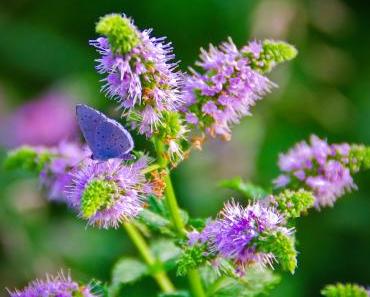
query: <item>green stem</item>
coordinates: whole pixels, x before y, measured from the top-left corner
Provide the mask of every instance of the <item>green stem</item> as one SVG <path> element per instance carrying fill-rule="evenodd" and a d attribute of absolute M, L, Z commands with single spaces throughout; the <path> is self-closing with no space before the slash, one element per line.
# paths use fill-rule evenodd
<path fill-rule="evenodd" d="M 200 275 L 198 271 L 198 270 L 193 269 L 195 270 L 190 270 L 187 275 L 193 296 L 198 297 L 206 297 L 206 294 L 203 288 L 203 287 Z"/>
<path fill-rule="evenodd" d="M 178 205 L 171 178 L 170 173 L 168 166 L 168 160 L 164 157 L 165 149 L 164 144 L 158 139 L 154 137 L 154 143 L 155 149 L 157 153 L 158 164 L 165 170 L 167 174 L 165 176 L 164 181 L 166 185 L 165 192 L 165 201 L 171 216 L 172 222 L 176 229 L 179 235 L 184 236 L 186 233 L 185 225 L 181 215 L 180 209 Z M 199 271 L 194 269 L 194 270 L 189 271 L 187 275 L 193 296 L 196 297 L 206 297 Z"/>
<path fill-rule="evenodd" d="M 127 222 L 123 224 L 126 231 L 140 253 L 142 257 L 149 267 L 152 267 L 158 263 L 156 259 L 151 252 L 145 240 L 137 229 L 133 224 Z M 163 292 L 168 293 L 174 292 L 175 290 L 174 286 L 164 270 L 160 270 L 153 273 L 153 277 L 156 281 Z"/>
<path fill-rule="evenodd" d="M 170 175 L 170 172 L 168 168 L 168 162 L 164 156 L 164 147 L 163 143 L 159 140 L 155 138 L 154 143 L 157 154 L 158 159 L 158 163 L 166 172 L 164 179 L 166 185 L 165 190 L 165 201 L 169 210 L 171 217 L 173 223 L 179 235 L 184 236 L 186 233 L 184 223 L 181 214 L 173 187 Z"/>
<path fill-rule="evenodd" d="M 158 164 L 152 164 L 141 171 L 142 174 L 146 174 L 154 171 L 162 167 Z"/>

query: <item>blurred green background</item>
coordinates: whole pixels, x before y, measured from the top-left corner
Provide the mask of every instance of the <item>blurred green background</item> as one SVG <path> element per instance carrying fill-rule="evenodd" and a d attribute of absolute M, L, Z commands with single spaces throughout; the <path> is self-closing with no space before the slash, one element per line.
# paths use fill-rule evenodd
<path fill-rule="evenodd" d="M 237 175 L 268 187 L 278 172 L 276 164 L 279 152 L 287 150 L 292 144 L 314 133 L 333 142 L 349 141 L 370 144 L 370 6 L 368 1 L 318 0 L 184 0 L 96 1 L 78 0 L 50 1 L 13 0 L 0 2 L 0 120 L 2 140 L 1 157 L 17 130 L 9 119 L 22 104 L 49 94 L 62 94 L 72 111 L 74 103 L 83 101 L 106 110 L 114 110 L 114 104 L 99 93 L 99 77 L 94 70 L 95 51 L 88 45 L 88 40 L 94 38 L 94 25 L 99 17 L 110 12 L 123 12 L 132 17 L 140 28 L 152 27 L 156 36 L 166 35 L 173 43 L 176 55 L 183 71 L 196 60 L 200 47 L 207 47 L 209 43 L 217 44 L 230 36 L 240 47 L 253 38 L 283 39 L 295 45 L 300 51 L 295 61 L 278 67 L 270 76 L 280 87 L 253 108 L 253 117 L 246 118 L 234 131 L 232 140 L 227 143 L 212 141 L 207 144 L 202 152 L 196 152 L 174 172 L 175 186 L 182 206 L 195 216 L 212 216 L 232 194 L 217 187 L 219 180 Z M 45 274 L 70 269 L 74 278 L 87 282 L 92 276 L 107 281 L 110 277 L 110 267 L 123 254 L 136 254 L 122 229 L 105 231 L 89 228 L 64 206 L 49 203 L 39 194 L 37 180 L 31 178 L 23 179 L 20 175 L 0 172 L 0 296 L 8 296 L 4 288 L 22 287 L 30 280 Z M 360 190 L 339 200 L 335 207 L 312 213 L 299 221 L 297 234 L 299 243 L 299 268 L 294 276 L 284 274 L 282 282 L 272 293 L 272 297 L 319 296 L 319 290 L 327 283 L 338 281 L 351 281 L 370 286 L 370 172 L 356 177 Z M 154 296 L 156 286 L 152 280 L 144 278 L 143 283 L 126 288 L 124 296 Z M 53 112 L 42 111 L 40 116 L 46 116 L 45 123 L 41 122 L 40 126 L 53 127 L 52 132 L 64 125 L 63 118 L 57 122 Z M 31 130 L 31 124 L 22 125 L 24 134 Z M 145 147 L 144 139 L 137 139 L 138 147 Z M 185 281 L 179 280 L 181 287 Z"/>

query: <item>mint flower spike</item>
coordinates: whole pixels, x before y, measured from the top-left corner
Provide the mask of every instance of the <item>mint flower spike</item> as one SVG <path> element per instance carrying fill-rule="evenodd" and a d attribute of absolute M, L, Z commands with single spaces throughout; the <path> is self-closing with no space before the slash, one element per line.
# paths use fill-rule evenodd
<path fill-rule="evenodd" d="M 186 137 L 187 129 L 183 120 L 179 118 L 176 123 L 176 129 L 168 129 L 173 123 L 173 114 L 177 112 L 178 108 L 182 103 L 180 89 L 183 84 L 183 75 L 176 70 L 178 64 L 173 62 L 174 56 L 172 47 L 170 43 L 165 43 L 165 38 L 151 37 L 151 30 L 139 31 L 130 19 L 123 15 L 111 14 L 101 18 L 96 27 L 96 32 L 104 36 L 90 41 L 91 45 L 96 48 L 101 57 L 97 60 L 98 64 L 96 68 L 100 74 L 105 75 L 102 90 L 108 97 L 117 101 L 122 109 L 126 121 L 141 134 L 149 138 L 158 136 L 165 145 L 169 160 L 174 163 L 184 158 L 186 143 Z"/>
<path fill-rule="evenodd" d="M 351 154 L 351 147 L 348 143 L 328 145 L 327 141 L 321 139 L 314 135 L 311 135 L 309 143 L 303 141 L 297 144 L 286 153 L 279 155 L 279 167 L 282 173 L 274 182 L 276 188 L 288 188 L 297 189 L 302 187 L 312 192 L 315 198 L 314 207 L 319 208 L 333 205 L 337 199 L 353 189 L 357 189 L 352 177 L 350 168 L 355 164 L 359 164 L 357 160 L 354 158 L 355 154 Z"/>
<path fill-rule="evenodd" d="M 149 137 L 157 132 L 157 126 L 161 125 L 163 111 L 175 111 L 181 101 L 179 89 L 182 81 L 180 73 L 176 72 L 177 63 L 173 63 L 174 56 L 170 43 L 164 43 L 164 38 L 150 37 L 151 30 L 139 31 L 125 15 L 112 14 L 101 18 L 97 25 L 97 32 L 104 36 L 90 42 L 97 50 L 101 56 L 96 67 L 99 73 L 107 75 L 102 81 L 106 82 L 102 89 L 109 97 L 118 101 L 129 121 L 138 129 L 139 133 Z"/>
<path fill-rule="evenodd" d="M 231 136 L 231 126 L 239 123 L 242 118 L 251 114 L 251 108 L 261 99 L 273 89 L 276 85 L 257 71 L 252 68 L 248 57 L 244 55 L 242 51 L 238 49 L 231 39 L 217 47 L 210 45 L 209 50 L 201 49 L 200 59 L 196 62 L 199 72 L 190 68 L 191 72 L 185 83 L 183 94 L 184 104 L 180 107 L 180 111 L 184 113 L 185 118 L 189 126 L 213 137 L 219 136 L 226 140 L 230 140 Z"/>
<path fill-rule="evenodd" d="M 199 233 L 195 231 L 188 234 L 190 245 L 205 245 L 207 254 L 215 259 L 215 263 L 222 259 L 230 261 L 234 264 L 235 272 L 240 275 L 243 275 L 247 267 L 256 265 L 261 267 L 272 266 L 276 259 L 283 259 L 282 264 L 289 270 L 293 271 L 292 249 L 294 249 L 293 239 L 287 243 L 286 237 L 290 237 L 293 230 L 289 229 L 284 226 L 285 219 L 273 208 L 267 207 L 260 203 L 253 203 L 244 208 L 234 201 L 225 204 L 224 208 L 220 213 L 219 218 L 209 221 L 203 230 Z M 274 245 L 271 240 L 271 237 L 266 238 L 266 234 L 281 234 L 275 237 L 282 243 L 275 249 L 270 248 Z M 289 260 L 283 258 L 283 253 L 289 251 Z"/>
<path fill-rule="evenodd" d="M 350 283 L 344 284 L 338 283 L 334 285 L 327 285 L 321 292 L 322 295 L 328 297 L 369 297 L 370 295 L 370 291 L 365 289 L 365 288 L 356 284 L 348 284 Z"/>
<path fill-rule="evenodd" d="M 150 160 L 145 156 L 130 164 L 123 163 L 121 159 L 113 159 L 103 162 L 89 159 L 85 160 L 79 168 L 75 168 L 70 174 L 72 181 L 66 192 L 66 201 L 69 206 L 77 211 L 80 217 L 87 220 L 89 225 L 96 226 L 102 228 L 119 227 L 122 222 L 131 220 L 136 217 L 143 208 L 145 197 L 153 193 L 152 185 L 146 179 L 142 169 L 147 167 Z"/>
<path fill-rule="evenodd" d="M 34 297 L 38 296 L 49 297 L 59 296 L 62 297 L 95 297 L 99 296 L 92 293 L 92 289 L 88 286 L 81 285 L 71 279 L 69 275 L 65 276 L 62 272 L 55 277 L 47 275 L 45 280 L 36 280 L 32 282 L 26 287 L 22 290 L 16 290 L 12 292 L 9 292 L 10 297 Z"/>
<path fill-rule="evenodd" d="M 262 42 L 260 41 L 252 41 L 246 46 L 242 50 L 243 55 L 249 59 L 251 67 L 256 70 L 262 73 L 266 73 L 271 71 L 275 66 L 281 63 L 292 60 L 297 56 L 298 52 L 294 46 L 282 41 L 266 40 Z"/>

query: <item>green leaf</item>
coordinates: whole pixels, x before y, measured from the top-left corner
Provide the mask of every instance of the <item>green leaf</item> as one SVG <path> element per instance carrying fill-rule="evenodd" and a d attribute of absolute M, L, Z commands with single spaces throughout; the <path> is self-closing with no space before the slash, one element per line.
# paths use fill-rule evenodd
<path fill-rule="evenodd" d="M 150 195 L 148 199 L 148 208 L 142 210 L 138 217 L 138 222 L 142 223 L 149 227 L 151 230 L 156 231 L 164 235 L 168 235 L 173 236 L 177 233 L 172 223 L 168 212 L 162 200 Z M 181 209 L 180 212 L 182 219 L 186 225 L 189 220 L 189 216 L 187 212 Z"/>
<path fill-rule="evenodd" d="M 331 285 L 327 285 L 321 292 L 322 295 L 328 297 L 367 297 L 369 296 L 365 288 L 355 284 L 343 284 L 337 283 L 339 284 Z"/>
<path fill-rule="evenodd" d="M 166 239 L 160 239 L 153 242 L 152 242 L 150 247 L 155 257 L 161 262 L 162 262 L 165 269 L 168 270 L 172 269 L 176 267 L 176 263 L 181 253 L 181 249 L 177 246 L 175 244 L 173 241 Z"/>
<path fill-rule="evenodd" d="M 137 219 L 140 222 L 144 224 L 154 231 L 157 231 L 165 235 L 172 235 L 174 234 L 172 230 L 171 229 L 171 222 L 167 219 L 159 215 L 148 209 L 143 209 L 140 213 Z"/>
<path fill-rule="evenodd" d="M 198 231 L 203 229 L 205 226 L 208 219 L 206 218 L 189 218 L 189 220 L 188 224 Z"/>
<path fill-rule="evenodd" d="M 148 209 L 157 214 L 165 218 L 170 218 L 169 214 L 164 204 L 164 200 L 162 199 L 160 199 L 155 196 L 149 196 L 148 199 L 147 204 L 148 202 Z"/>
<path fill-rule="evenodd" d="M 220 276 L 213 267 L 207 266 L 201 269 L 202 277 L 206 286 L 207 292 L 207 296 L 212 297 L 230 297 L 234 296 L 243 297 L 248 297 L 259 296 L 268 292 L 279 283 L 280 277 L 272 272 L 271 270 L 266 269 L 262 269 L 258 267 L 252 267 L 248 268 L 244 276 L 240 278 L 234 278 L 226 276 Z"/>
<path fill-rule="evenodd" d="M 117 261 L 113 268 L 112 273 L 112 281 L 109 290 L 112 295 L 116 295 L 123 284 L 128 284 L 133 283 L 137 281 L 144 276 L 149 274 L 149 269 L 144 263 L 137 259 L 128 257 L 124 257 Z"/>
<path fill-rule="evenodd" d="M 219 186 L 224 188 L 233 190 L 238 192 L 244 196 L 247 200 L 258 200 L 263 198 L 267 196 L 269 194 L 262 188 L 257 186 L 252 184 L 253 183 L 245 183 L 242 179 L 241 177 L 234 177 L 233 179 L 223 180 L 219 183 Z"/>
<path fill-rule="evenodd" d="M 161 293 L 157 296 L 160 297 L 189 297 L 191 296 L 189 292 L 185 291 L 175 291 L 177 292 L 167 293 Z"/>

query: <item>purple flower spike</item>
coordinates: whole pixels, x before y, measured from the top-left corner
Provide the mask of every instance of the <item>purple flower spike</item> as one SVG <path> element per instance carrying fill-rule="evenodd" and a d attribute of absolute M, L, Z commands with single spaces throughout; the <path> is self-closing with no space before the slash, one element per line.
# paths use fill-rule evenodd
<path fill-rule="evenodd" d="M 253 264 L 264 266 L 272 266 L 274 259 L 274 255 L 270 253 L 257 252 L 254 240 L 262 233 L 266 231 L 280 231 L 289 234 L 289 230 L 282 226 L 284 221 L 280 214 L 273 209 L 269 208 L 257 203 L 251 204 L 244 208 L 237 203 L 232 201 L 225 204 L 224 208 L 221 212 L 219 218 L 208 223 L 201 233 L 197 234 L 193 232 L 189 234 L 189 244 L 194 244 L 198 242 L 206 244 L 209 253 L 233 261 L 237 267 L 237 271 L 242 274 L 246 266 Z"/>
<path fill-rule="evenodd" d="M 249 115 L 251 107 L 275 86 L 270 80 L 251 68 L 247 57 L 242 54 L 230 39 L 218 48 L 211 45 L 208 51 L 201 49 L 200 61 L 195 64 L 203 70 L 199 73 L 192 69 L 192 74 L 186 79 L 183 98 L 185 102 L 180 108 L 181 111 L 186 113 L 186 119 L 189 124 L 199 128 L 214 137 L 218 135 L 227 140 L 231 138 L 231 125 L 238 123 L 242 117 Z M 249 44 L 250 50 L 257 55 L 262 49 L 261 44 L 257 42 Z"/>
<path fill-rule="evenodd" d="M 148 164 L 148 159 L 143 157 L 130 165 L 126 165 L 119 159 L 111 159 L 104 162 L 88 159 L 81 168 L 77 168 L 71 173 L 73 181 L 67 192 L 67 203 L 73 208 L 77 210 L 82 218 L 87 219 L 89 224 L 104 228 L 114 227 L 117 228 L 121 222 L 137 216 L 142 209 L 145 196 L 152 193 L 152 187 L 146 180 L 142 171 Z"/>
<path fill-rule="evenodd" d="M 347 192 L 357 188 L 353 180 L 348 166 L 349 160 L 350 147 L 347 143 L 329 145 L 327 142 L 313 135 L 311 136 L 309 144 L 303 141 L 297 144 L 285 154 L 281 154 L 279 158 L 279 165 L 280 169 L 283 173 L 274 181 L 276 187 L 287 187 L 292 186 L 294 182 L 303 183 L 304 186 L 313 192 L 316 199 L 315 204 L 317 208 L 328 206 L 332 206 L 336 200 Z"/>
<path fill-rule="evenodd" d="M 139 133 L 150 137 L 153 133 L 157 132 L 157 126 L 161 124 L 162 116 L 162 112 L 176 111 L 181 101 L 179 89 L 182 79 L 180 74 L 175 71 L 177 63 L 170 62 L 175 58 L 170 43 L 165 43 L 165 38 L 150 37 L 151 30 L 145 30 L 141 32 L 135 27 L 131 20 L 124 16 L 116 15 L 111 15 L 101 19 L 101 28 L 105 22 L 114 21 L 117 30 L 121 29 L 125 31 L 117 35 L 117 31 L 111 32 L 106 32 L 107 37 L 100 37 L 95 40 L 90 41 L 90 44 L 96 48 L 101 57 L 97 60 L 98 64 L 96 67 L 99 73 L 106 75 L 103 80 L 105 83 L 102 89 L 109 97 L 118 101 L 125 114 L 134 127 L 138 129 Z M 129 37 L 132 35 L 135 40 L 127 52 L 116 52 L 110 38 L 120 41 L 120 38 Z"/>
<path fill-rule="evenodd" d="M 77 296 L 86 297 L 91 297 L 98 296 L 93 294 L 88 286 L 83 286 L 73 281 L 69 275 L 65 276 L 61 272 L 57 277 L 47 276 L 45 280 L 36 280 L 31 283 L 25 288 L 21 291 L 17 290 L 13 292 L 9 292 L 11 297 L 73 297 Z"/>

